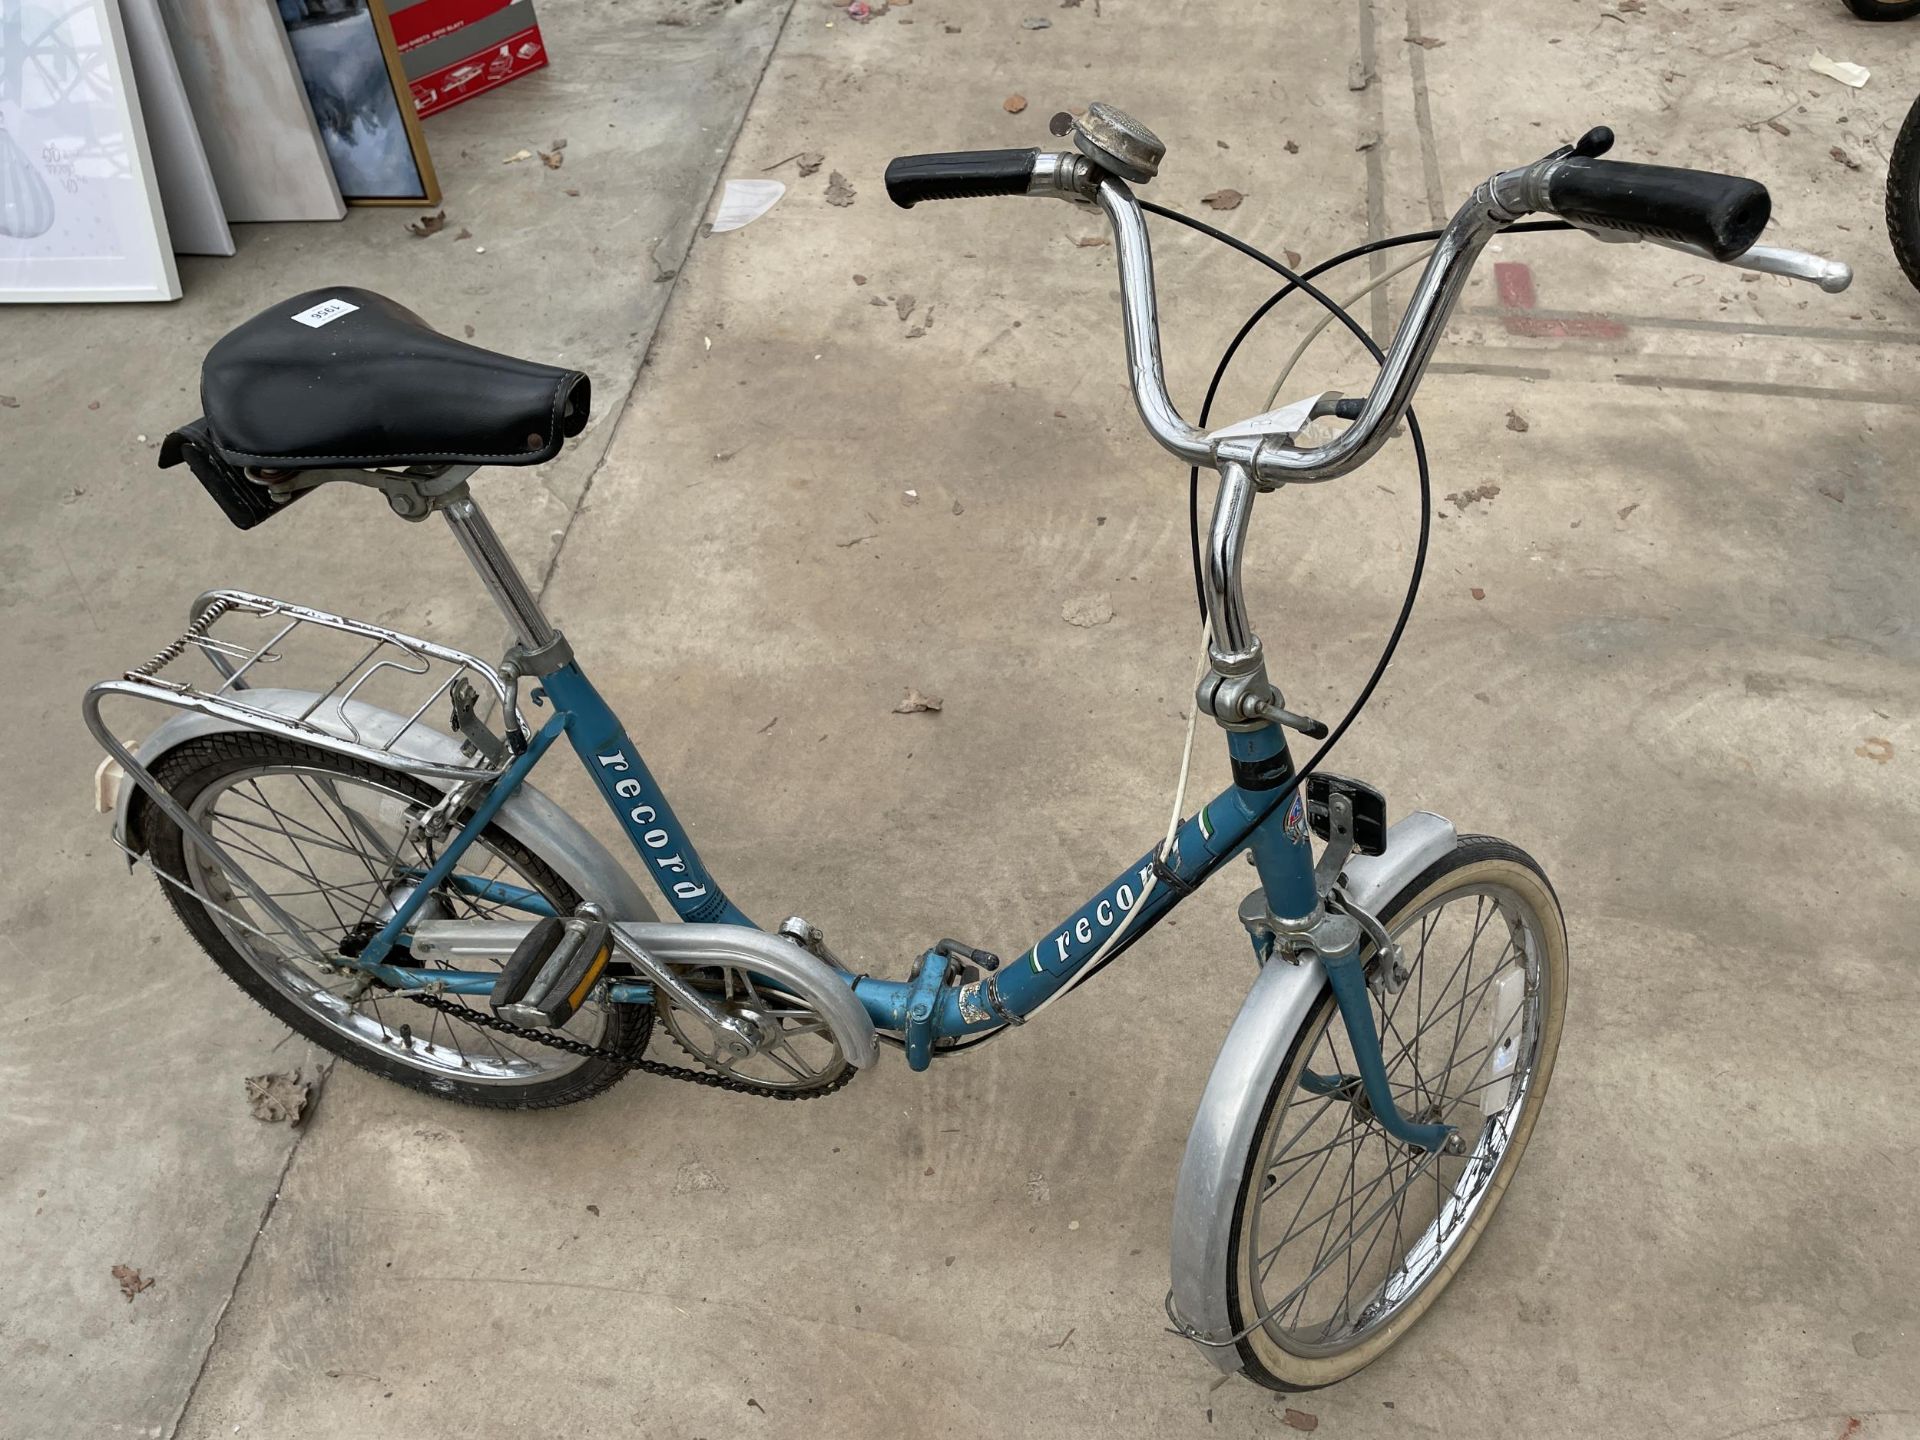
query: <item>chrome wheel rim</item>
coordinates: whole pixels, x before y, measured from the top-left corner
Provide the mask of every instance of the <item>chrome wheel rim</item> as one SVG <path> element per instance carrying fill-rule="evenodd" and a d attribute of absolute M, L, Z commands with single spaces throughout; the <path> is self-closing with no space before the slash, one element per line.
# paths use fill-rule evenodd
<path fill-rule="evenodd" d="M 1327 1096 L 1300 1084 L 1302 1074 L 1356 1076 L 1344 1027 L 1331 1003 L 1318 1014 L 1285 1103 L 1269 1118 L 1261 1144 L 1260 1193 L 1252 1203 L 1247 1246 L 1253 1322 L 1284 1350 L 1309 1359 L 1336 1355 L 1362 1343 L 1407 1310 L 1472 1232 L 1474 1221 L 1489 1198 L 1531 1101 L 1551 995 L 1539 919 L 1530 901 L 1508 886 L 1485 882 L 1447 891 L 1402 919 L 1391 932 L 1404 951 L 1409 975 L 1400 992 L 1372 1000 L 1394 1100 L 1410 1118 L 1453 1124 L 1462 1143 L 1459 1154 L 1412 1151 L 1389 1138 L 1351 1085 Z"/>
<path fill-rule="evenodd" d="M 419 798 L 375 781 L 316 766 L 277 764 L 242 769 L 219 776 L 194 798 L 187 811 L 337 964 L 324 966 L 298 947 L 218 861 L 189 836 L 183 836 L 188 887 L 228 944 L 273 988 L 336 1033 L 360 1046 L 446 1081 L 508 1086 L 550 1081 L 586 1064 L 586 1058 L 494 1031 L 374 984 L 340 955 L 340 947 L 357 930 L 385 919 L 410 883 L 406 873 L 432 865 L 436 848 L 414 825 L 426 807 Z M 481 837 L 463 855 L 461 873 L 520 886 L 555 902 L 564 901 Z M 519 918 L 527 913 L 448 889 L 427 902 L 439 918 Z M 603 1044 L 611 1020 L 604 1006 L 590 1000 L 562 1031 L 570 1040 Z M 446 995 L 445 1002 L 484 1014 L 484 996 Z M 443 962 L 415 962 L 418 968 L 449 968 Z"/>

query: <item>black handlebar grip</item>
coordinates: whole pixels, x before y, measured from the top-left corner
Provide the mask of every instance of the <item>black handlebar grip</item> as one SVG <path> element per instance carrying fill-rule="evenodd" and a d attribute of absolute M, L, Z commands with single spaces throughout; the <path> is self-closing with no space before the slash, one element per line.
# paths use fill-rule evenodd
<path fill-rule="evenodd" d="M 884 175 L 887 192 L 895 204 L 906 209 L 921 201 L 1024 194 L 1027 190 L 1039 151 L 1032 148 L 1008 149 L 902 156 L 891 160 Z"/>
<path fill-rule="evenodd" d="M 1741 255 L 1757 241 L 1770 215 L 1770 197 L 1764 185 L 1751 179 L 1688 169 L 1604 160 L 1575 155 L 1554 166 L 1547 179 L 1547 197 L 1551 211 L 1576 224 L 1689 243 L 1706 249 L 1716 260 L 1727 261 Z"/>

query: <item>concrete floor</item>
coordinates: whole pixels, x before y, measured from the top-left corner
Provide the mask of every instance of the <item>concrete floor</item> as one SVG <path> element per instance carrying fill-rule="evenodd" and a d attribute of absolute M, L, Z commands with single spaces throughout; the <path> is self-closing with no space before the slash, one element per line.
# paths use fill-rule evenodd
<path fill-rule="evenodd" d="M 1368 235 L 1430 224 L 1479 178 L 1604 120 L 1623 156 L 1752 173 L 1774 187 L 1777 239 L 1851 259 L 1861 278 L 1840 298 L 1642 248 L 1513 236 L 1490 259 L 1529 265 L 1535 306 L 1516 314 L 1485 266 L 1420 401 L 1440 495 L 1496 483 L 1493 500 L 1440 501 L 1428 587 L 1397 664 L 1338 767 L 1534 851 L 1553 874 L 1571 923 L 1576 989 L 1552 1100 L 1503 1213 L 1432 1317 L 1362 1377 L 1291 1403 L 1334 1436 L 1677 1436 L 1753 1440 L 1920 1436 L 1916 1219 L 1914 881 L 1920 656 L 1911 574 L 1920 510 L 1898 460 L 1920 441 L 1910 391 L 1920 306 L 1887 255 L 1879 206 L 1886 151 L 1920 79 L 1909 29 L 1860 25 L 1823 0 L 1745 10 L 1572 0 L 1470 16 L 1410 0 L 1303 7 L 919 0 L 865 26 L 798 0 L 759 78 L 783 5 L 753 2 L 644 31 L 663 3 L 543 11 L 565 66 L 429 124 L 456 220 L 489 255 L 400 235 L 390 213 L 246 238 L 236 261 L 190 264 L 179 307 L 9 314 L 4 659 L 21 675 L 59 646 L 61 682 L 27 693 L 7 775 L 9 941 L 26 1000 L 5 1039 L 0 1228 L 11 1257 L 0 1329 L 0 1434 L 372 1435 L 1284 1434 L 1283 1402 L 1215 1372 L 1160 1325 L 1171 1185 L 1195 1097 L 1248 978 L 1230 874 L 1046 1023 L 919 1077 L 891 1060 L 828 1102 L 774 1106 L 636 1077 L 593 1105 L 531 1118 L 457 1110 L 339 1066 L 299 1140 L 246 1116 L 239 1077 L 297 1058 L 183 940 L 144 880 L 123 880 L 84 801 L 92 755 L 73 711 L 77 686 L 155 648 L 197 588 L 227 578 L 482 645 L 493 632 L 443 541 L 338 493 L 241 537 L 133 438 L 189 414 L 194 357 L 221 330 L 321 267 L 540 359 L 565 353 L 594 371 L 603 413 L 587 444 L 541 474 L 497 476 L 481 492 L 528 568 L 554 564 L 547 597 L 738 900 L 763 921 L 802 909 L 856 965 L 897 974 L 933 935 L 1013 950 L 1078 902 L 1165 821 L 1194 642 L 1180 475 L 1143 437 L 1124 389 L 1111 253 L 1072 211 L 1004 202 L 897 212 L 879 174 L 898 151 L 1041 143 L 1051 110 L 1103 96 L 1141 115 L 1170 145 L 1154 197 L 1187 210 L 1222 185 L 1247 192 L 1228 229 L 1311 260 Z M 1292 701 L 1331 716 L 1365 673 L 1405 578 L 1416 502 L 1404 443 L 1351 483 L 1263 500 L 1248 570 L 1254 614 Z M 1250 264 L 1180 232 L 1155 236 L 1174 392 L 1191 411 L 1218 348 L 1269 286 Z M 800 149 L 828 160 L 750 228 L 697 241 L 670 288 L 646 257 L 674 269 L 716 174 L 749 177 Z M 1249 412 L 1298 333 L 1298 316 L 1255 345 L 1221 413 Z M 1366 372 L 1345 342 L 1318 349 L 1290 389 L 1359 388 Z M 542 176 L 497 160 L 569 131 L 568 168 Z M 1860 93 L 1805 70 L 1814 47 L 1874 70 Z M 533 186 L 578 175 L 591 225 Z M 906 684 L 946 697 L 939 716 L 889 714 Z M 120 1261 L 159 1277 L 129 1305 L 107 1274 Z M 1082 630 L 1062 606 L 1105 594 L 1115 619 Z M 557 763 L 543 784 L 584 808 L 584 785 Z M 824 203 L 835 169 L 858 197 Z M 1225 778 L 1208 748 L 1195 786 Z"/>

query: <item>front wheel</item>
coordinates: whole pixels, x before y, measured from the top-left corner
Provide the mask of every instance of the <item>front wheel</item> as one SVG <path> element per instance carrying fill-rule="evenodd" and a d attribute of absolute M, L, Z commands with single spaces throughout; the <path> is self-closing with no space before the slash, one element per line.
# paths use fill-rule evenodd
<path fill-rule="evenodd" d="M 1242 1171 L 1229 1256 L 1229 1309 L 1245 1374 L 1283 1392 L 1315 1388 L 1344 1380 L 1380 1356 L 1433 1304 L 1485 1230 L 1511 1179 L 1544 1100 L 1562 1027 L 1568 971 L 1564 920 L 1541 867 L 1519 849 L 1490 837 L 1468 836 L 1390 899 L 1379 918 L 1403 951 L 1409 974 L 1399 993 L 1373 999 L 1391 1089 L 1403 1114 L 1456 1127 L 1463 1144 L 1459 1154 L 1426 1153 L 1397 1144 L 1378 1126 L 1358 1086 L 1328 1082 L 1359 1073 L 1330 987 L 1309 1013 L 1267 1098 Z"/>

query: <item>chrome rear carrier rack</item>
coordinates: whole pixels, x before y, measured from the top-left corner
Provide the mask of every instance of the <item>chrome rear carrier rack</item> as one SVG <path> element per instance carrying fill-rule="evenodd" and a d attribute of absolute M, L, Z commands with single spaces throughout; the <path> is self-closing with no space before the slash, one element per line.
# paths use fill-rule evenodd
<path fill-rule="evenodd" d="M 186 631 L 147 661 L 91 688 L 87 705 L 90 726 L 101 699 L 117 694 L 203 714 L 435 780 L 482 781 L 500 773 L 529 740 L 513 681 L 498 668 L 464 652 L 370 623 L 244 591 L 219 589 L 199 596 Z M 460 764 L 410 754 L 405 738 L 432 708 L 445 701 L 453 716 L 452 727 L 469 738 Z M 295 713 L 248 703 L 247 692 L 259 685 L 267 668 L 312 699 Z M 335 647 L 351 657 L 342 670 L 338 658 L 319 672 L 322 683 L 306 684 L 297 662 L 323 647 L 314 641 L 344 636 L 363 643 Z M 205 656 L 218 683 L 205 684 L 170 672 L 189 651 Z M 504 743 L 479 726 L 477 705 L 490 699 L 504 730 Z"/>
<path fill-rule="evenodd" d="M 339 963 L 339 958 L 273 900 L 212 835 L 172 798 L 130 745 L 117 737 L 101 716 L 102 703 L 114 695 L 141 700 L 418 776 L 449 792 L 448 803 L 462 804 L 490 785 L 531 742 L 511 673 L 464 652 L 378 625 L 250 592 L 225 589 L 205 592 L 194 602 L 186 630 L 148 660 L 89 688 L 81 706 L 88 727 L 115 766 L 207 854 L 216 857 L 279 930 L 278 938 L 320 963 Z M 464 742 L 457 751 L 425 716 L 443 702 Z M 180 674 L 174 667 L 191 652 L 204 656 L 214 672 L 212 680 Z M 478 711 L 484 701 L 494 710 L 504 739 L 487 728 Z M 134 858 L 139 840 L 129 834 L 121 845 Z M 262 685 L 265 674 L 285 684 Z"/>

